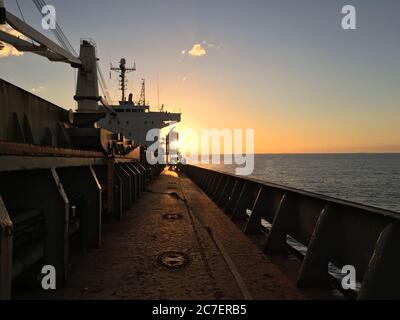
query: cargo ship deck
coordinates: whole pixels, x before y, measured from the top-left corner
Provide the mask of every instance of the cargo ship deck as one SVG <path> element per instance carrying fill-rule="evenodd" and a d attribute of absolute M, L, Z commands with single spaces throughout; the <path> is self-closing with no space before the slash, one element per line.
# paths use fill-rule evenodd
<path fill-rule="evenodd" d="M 66 288 L 53 292 L 38 291 L 38 296 L 45 299 L 207 299 L 304 299 L 305 297 L 264 253 L 257 245 L 250 240 L 213 201 L 183 173 L 164 170 L 160 177 L 149 184 L 139 200 L 125 214 L 121 222 L 104 225 L 102 246 L 85 256 L 76 257 L 75 262 L 71 263 Z M 22 290 L 15 298 L 22 298 L 30 291 Z"/>

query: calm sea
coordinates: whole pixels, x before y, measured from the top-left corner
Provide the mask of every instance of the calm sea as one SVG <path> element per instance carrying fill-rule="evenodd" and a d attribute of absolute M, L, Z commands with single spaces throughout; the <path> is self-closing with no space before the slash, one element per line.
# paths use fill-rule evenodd
<path fill-rule="evenodd" d="M 267 154 L 256 154 L 255 159 L 255 168 L 253 173 L 250 177 L 265 181 L 301 189 L 373 206 L 400 212 L 400 154 L 293 154 L 289 155 Z M 227 172 L 234 173 L 234 165 L 207 165 L 206 167 L 212 168 Z"/>

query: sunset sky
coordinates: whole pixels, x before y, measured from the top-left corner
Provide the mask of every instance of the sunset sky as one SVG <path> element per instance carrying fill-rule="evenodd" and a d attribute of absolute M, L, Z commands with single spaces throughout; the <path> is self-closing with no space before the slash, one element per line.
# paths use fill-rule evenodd
<path fill-rule="evenodd" d="M 153 108 L 157 108 L 157 79 L 159 79 L 160 101 L 171 111 L 182 111 L 182 127 L 198 130 L 202 128 L 255 128 L 255 152 L 262 153 L 335 152 L 400 152 L 400 2 L 396 0 L 301 0 L 198 0 L 116 0 L 112 1 L 98 0 L 47 0 L 56 7 L 58 23 L 78 52 L 80 38 L 93 38 L 97 44 L 101 66 L 116 100 L 119 96 L 116 74 L 109 80 L 110 61 L 115 65 L 124 56 L 130 65 L 136 60 L 137 71 L 129 75 L 128 91 L 134 90 L 135 99 L 139 98 L 140 78 L 147 78 L 147 97 Z M 26 53 L 21 56 L 0 57 L 0 77 L 66 108 L 75 108 L 74 70 L 69 66 L 61 63 L 52 63 L 41 57 Z M 357 10 L 357 30 L 344 31 L 341 27 L 341 7 L 346 4 L 353 4 Z M 26 21 L 52 38 L 52 33 L 40 29 L 41 17 L 31 1 L 19 1 Z M 21 16 L 13 0 L 5 1 L 8 9 L 16 15 Z"/>

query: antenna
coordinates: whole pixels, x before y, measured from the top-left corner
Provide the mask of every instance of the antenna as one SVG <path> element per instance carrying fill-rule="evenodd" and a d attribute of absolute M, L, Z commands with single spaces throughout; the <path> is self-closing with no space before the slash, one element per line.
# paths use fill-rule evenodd
<path fill-rule="evenodd" d="M 113 67 L 112 64 L 110 70 L 119 73 L 120 81 L 120 89 L 122 93 L 121 96 L 121 102 L 126 102 L 126 99 L 125 92 L 127 88 L 127 84 L 126 73 L 136 71 L 136 64 L 135 62 L 133 67 L 126 67 L 126 60 L 125 58 L 121 58 L 120 62 L 119 67 Z"/>
<path fill-rule="evenodd" d="M 159 76 L 157 72 L 157 109 L 160 110 L 159 95 Z"/>
<path fill-rule="evenodd" d="M 139 102 L 138 101 L 139 106 L 144 106 L 142 107 L 146 106 L 145 91 L 145 79 L 142 79 L 141 86 L 141 92 Z"/>

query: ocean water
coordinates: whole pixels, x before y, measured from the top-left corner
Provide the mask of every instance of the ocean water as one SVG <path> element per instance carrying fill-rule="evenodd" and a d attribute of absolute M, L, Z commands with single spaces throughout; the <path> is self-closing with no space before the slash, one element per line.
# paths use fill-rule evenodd
<path fill-rule="evenodd" d="M 275 154 L 256 154 L 255 159 L 255 167 L 253 173 L 250 177 L 265 181 L 296 188 L 377 207 L 395 211 L 400 213 L 400 154 L 287 154 L 283 155 Z M 236 168 L 232 165 L 211 165 L 202 166 L 228 172 L 233 174 Z"/>

